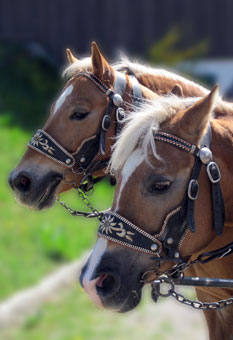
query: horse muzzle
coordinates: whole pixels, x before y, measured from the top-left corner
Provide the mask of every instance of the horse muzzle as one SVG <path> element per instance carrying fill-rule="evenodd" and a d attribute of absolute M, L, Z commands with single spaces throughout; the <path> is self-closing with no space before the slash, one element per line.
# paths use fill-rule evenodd
<path fill-rule="evenodd" d="M 99 307 L 121 313 L 129 311 L 135 308 L 139 303 L 141 299 L 141 292 L 144 284 L 138 279 L 139 275 L 135 271 L 131 272 L 131 268 L 127 272 L 124 264 L 125 256 L 119 259 L 119 252 L 115 253 L 107 252 L 102 258 L 96 268 L 90 272 L 90 268 L 93 266 L 93 260 L 90 258 L 82 270 L 80 278 L 80 283 L 93 302 Z M 96 258 L 96 254 L 92 255 Z"/>
<path fill-rule="evenodd" d="M 62 175 L 58 173 L 54 172 L 49 172 L 48 174 L 41 176 L 36 175 L 30 171 L 26 171 L 22 170 L 18 171 L 17 170 L 13 170 L 8 179 L 9 184 L 16 195 L 17 200 L 22 204 L 30 207 L 36 210 L 41 210 L 48 207 L 52 206 L 56 198 L 56 190 L 62 179 Z"/>

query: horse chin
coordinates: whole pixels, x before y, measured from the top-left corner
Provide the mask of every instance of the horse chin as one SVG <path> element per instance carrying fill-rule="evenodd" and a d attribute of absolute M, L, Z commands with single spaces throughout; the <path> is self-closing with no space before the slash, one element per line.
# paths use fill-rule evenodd
<path fill-rule="evenodd" d="M 112 298 L 107 301 L 103 302 L 103 307 L 108 310 L 119 313 L 125 313 L 130 311 L 137 307 L 141 300 L 142 294 L 142 287 L 136 287 L 138 288 L 132 290 L 128 296 L 122 303 L 121 298 L 117 293 L 113 300 L 113 298 Z"/>
<path fill-rule="evenodd" d="M 138 306 L 141 300 L 142 294 L 142 290 L 140 289 L 136 290 L 133 290 L 131 291 L 129 296 L 125 302 L 122 306 L 117 312 L 120 313 L 124 313 L 128 312 L 132 310 Z"/>

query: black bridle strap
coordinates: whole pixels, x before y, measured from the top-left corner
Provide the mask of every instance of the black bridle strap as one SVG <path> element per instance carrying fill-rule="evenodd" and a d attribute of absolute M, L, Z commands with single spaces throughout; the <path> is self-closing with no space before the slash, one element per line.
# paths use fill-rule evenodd
<path fill-rule="evenodd" d="M 72 154 L 70 153 L 66 150 L 52 137 L 46 132 L 42 130 L 39 129 L 34 135 L 31 139 L 28 144 L 28 147 L 44 155 L 50 159 L 68 168 L 72 168 L 75 164 L 75 160 Z"/>
<path fill-rule="evenodd" d="M 212 161 L 207 161 L 209 162 L 205 163 L 207 171 L 211 184 L 211 196 L 212 202 L 213 220 L 214 228 L 218 236 L 222 234 L 225 219 L 225 211 L 224 202 L 219 181 L 220 181 L 221 177 L 220 171 L 216 163 Z M 176 136 L 169 134 L 165 132 L 159 132 L 154 135 L 155 140 L 161 141 L 172 145 L 182 150 L 192 154 L 196 156 L 195 165 L 192 172 L 194 173 L 194 179 L 198 185 L 197 180 L 199 176 L 201 169 L 201 164 L 200 149 L 196 146 Z M 195 230 L 194 217 L 194 202 L 197 197 L 193 201 L 188 198 L 188 208 L 189 226 L 192 232 Z M 201 148 L 205 146 L 210 147 L 211 129 L 209 124 L 207 132 L 201 144 Z M 190 179 L 192 181 L 192 175 Z"/>
<path fill-rule="evenodd" d="M 194 211 L 195 201 L 198 195 L 199 188 L 198 179 L 201 171 L 202 165 L 202 164 L 201 160 L 197 157 L 196 156 L 194 165 L 190 178 L 188 191 L 187 204 L 187 211 L 188 225 L 191 231 L 194 232 L 195 230 L 195 224 Z M 193 190 L 197 191 L 196 192 L 196 196 L 195 193 L 193 196 L 192 191 Z M 196 186 L 196 189 L 193 189 L 194 186 Z"/>
<path fill-rule="evenodd" d="M 109 210 L 104 213 L 98 231 L 98 236 L 100 236 L 116 243 L 133 249 L 142 252 L 153 255 L 161 253 L 162 248 L 162 244 L 153 236 L 146 232 L 115 212 Z"/>
<path fill-rule="evenodd" d="M 221 189 L 220 184 L 219 182 L 215 183 L 211 183 L 212 187 L 212 203 L 213 221 L 215 230 L 218 236 L 219 235 L 220 236 L 222 234 L 225 220 L 225 210 L 223 197 Z"/>

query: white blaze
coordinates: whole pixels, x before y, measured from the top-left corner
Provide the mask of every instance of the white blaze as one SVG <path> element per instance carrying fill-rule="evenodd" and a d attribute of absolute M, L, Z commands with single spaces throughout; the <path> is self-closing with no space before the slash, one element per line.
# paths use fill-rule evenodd
<path fill-rule="evenodd" d="M 91 278 L 97 267 L 103 255 L 107 248 L 107 244 L 108 242 L 107 240 L 103 238 L 99 238 L 97 241 L 93 251 L 89 260 L 88 266 L 84 275 L 83 280 L 83 286 L 85 290 L 96 305 L 100 307 L 104 307 L 103 306 L 99 297 L 97 294 L 96 287 L 96 283 L 98 280 L 98 278 L 91 280 Z"/>
<path fill-rule="evenodd" d="M 61 107 L 65 101 L 67 97 L 68 96 L 72 93 L 73 89 L 73 85 L 72 84 L 68 86 L 61 95 L 58 99 L 55 106 L 54 110 L 54 114 L 56 114 L 56 113 Z"/>
<path fill-rule="evenodd" d="M 134 172 L 139 165 L 143 162 L 145 158 L 144 154 L 143 149 L 139 148 L 133 152 L 125 163 L 121 173 L 122 177 L 121 179 L 121 183 L 117 198 L 116 199 L 116 205 L 115 209 L 116 213 L 118 211 L 121 194 L 123 189 L 130 177 Z"/>

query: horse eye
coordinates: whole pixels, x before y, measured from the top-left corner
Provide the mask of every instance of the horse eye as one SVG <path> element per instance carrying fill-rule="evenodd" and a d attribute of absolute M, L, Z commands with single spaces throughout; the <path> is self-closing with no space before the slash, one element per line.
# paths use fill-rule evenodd
<path fill-rule="evenodd" d="M 70 119 L 73 120 L 82 120 L 86 118 L 89 113 L 90 112 L 75 112 L 71 114 Z"/>
<path fill-rule="evenodd" d="M 170 187 L 171 183 L 171 182 L 167 180 L 165 181 L 160 181 L 154 182 L 151 186 L 150 184 L 149 191 L 151 193 L 163 193 Z"/>

